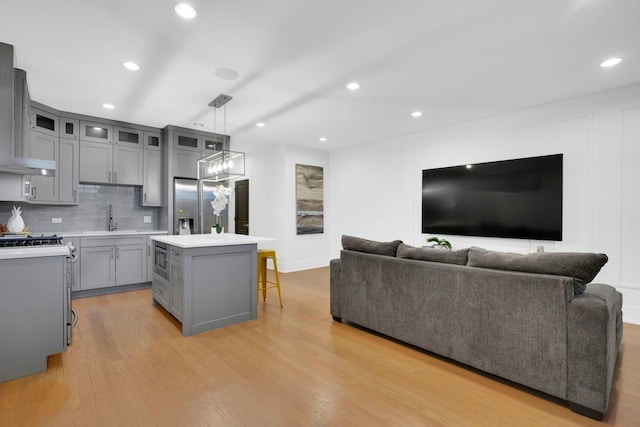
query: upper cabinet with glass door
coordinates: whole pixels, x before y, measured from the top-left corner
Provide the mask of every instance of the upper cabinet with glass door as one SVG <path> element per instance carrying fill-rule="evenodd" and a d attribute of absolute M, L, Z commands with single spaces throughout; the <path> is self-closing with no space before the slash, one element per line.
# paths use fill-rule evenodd
<path fill-rule="evenodd" d="M 132 147 L 143 148 L 143 131 L 135 129 L 119 127 L 115 127 L 114 132 L 116 144 L 121 145 L 126 145 Z"/>
<path fill-rule="evenodd" d="M 30 129 L 37 132 L 51 136 L 58 137 L 59 118 L 58 116 L 39 109 L 32 107 L 30 117 Z"/>
<path fill-rule="evenodd" d="M 159 132 L 143 131 L 144 145 L 144 149 L 160 150 L 162 149 L 161 140 L 161 133 Z"/>
<path fill-rule="evenodd" d="M 114 139 L 114 126 L 101 123 L 85 121 L 80 121 L 80 139 L 84 141 L 112 144 Z"/>
<path fill-rule="evenodd" d="M 65 117 L 60 117 L 59 136 L 62 138 L 77 140 L 79 139 L 80 129 L 80 123 L 78 119 L 74 119 Z"/>

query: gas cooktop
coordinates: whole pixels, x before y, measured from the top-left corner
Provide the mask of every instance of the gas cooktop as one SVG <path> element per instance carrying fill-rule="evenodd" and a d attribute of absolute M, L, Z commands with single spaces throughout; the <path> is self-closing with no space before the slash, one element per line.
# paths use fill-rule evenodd
<path fill-rule="evenodd" d="M 11 234 L 5 233 L 0 239 L 0 248 L 22 247 L 43 246 L 57 246 L 62 245 L 62 237 L 58 237 L 57 235 L 51 235 L 47 236 L 43 235 L 39 236 L 35 236 L 29 235 L 25 236 L 21 234 Z"/>

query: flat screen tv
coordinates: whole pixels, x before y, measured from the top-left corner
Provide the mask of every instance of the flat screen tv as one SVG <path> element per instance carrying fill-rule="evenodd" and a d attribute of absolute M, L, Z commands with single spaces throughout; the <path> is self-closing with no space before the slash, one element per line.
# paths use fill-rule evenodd
<path fill-rule="evenodd" d="M 558 241 L 562 240 L 563 182 L 563 154 L 553 155 L 422 170 L 422 234 L 436 234 L 513 238 Z"/>

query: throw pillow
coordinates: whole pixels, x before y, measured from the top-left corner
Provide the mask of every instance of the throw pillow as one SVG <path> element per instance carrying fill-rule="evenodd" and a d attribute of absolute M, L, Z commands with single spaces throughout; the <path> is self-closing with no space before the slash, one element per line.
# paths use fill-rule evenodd
<path fill-rule="evenodd" d="M 419 248 L 404 244 L 400 244 L 397 251 L 397 257 L 411 259 L 428 261 L 452 264 L 465 265 L 467 264 L 468 253 L 469 249 L 452 250 L 433 248 Z"/>
<path fill-rule="evenodd" d="M 379 242 L 351 236 L 343 235 L 342 238 L 342 245 L 344 249 L 367 253 L 391 256 L 395 257 L 398 246 L 402 243 L 399 239 L 391 242 Z"/>
<path fill-rule="evenodd" d="M 575 295 L 583 293 L 587 284 L 591 282 L 608 260 L 607 255 L 594 253 L 548 252 L 522 254 L 490 251 L 477 247 L 471 247 L 468 254 L 468 266 L 488 268 L 504 270 L 565 276 L 573 278 Z"/>

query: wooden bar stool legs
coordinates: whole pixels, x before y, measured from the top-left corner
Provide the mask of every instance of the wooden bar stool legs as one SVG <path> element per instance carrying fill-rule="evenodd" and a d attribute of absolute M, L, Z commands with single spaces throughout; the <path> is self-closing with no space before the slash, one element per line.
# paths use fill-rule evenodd
<path fill-rule="evenodd" d="M 277 288 L 280 304 L 283 308 L 277 263 L 275 250 L 264 249 L 260 249 L 257 251 L 258 265 L 257 292 L 257 299 L 259 296 L 262 290 L 263 301 L 264 299 L 266 302 L 266 289 Z M 274 267 L 275 278 L 275 282 L 267 280 L 267 259 L 272 259 Z"/>

